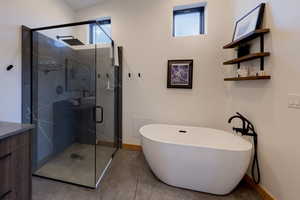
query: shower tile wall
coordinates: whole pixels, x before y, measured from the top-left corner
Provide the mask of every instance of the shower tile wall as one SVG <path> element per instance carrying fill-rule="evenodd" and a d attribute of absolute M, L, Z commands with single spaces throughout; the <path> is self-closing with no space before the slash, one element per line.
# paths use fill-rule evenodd
<path fill-rule="evenodd" d="M 54 132 L 54 112 L 53 112 L 55 103 L 64 102 L 62 103 L 67 104 L 66 100 L 74 95 L 69 92 L 65 91 L 65 64 L 66 58 L 70 57 L 74 57 L 74 52 L 69 48 L 52 39 L 47 37 L 42 34 L 38 34 L 37 48 L 38 68 L 38 110 L 37 114 L 38 132 L 37 137 L 38 147 L 37 158 L 39 163 L 46 160 L 55 153 L 54 140 L 55 137 Z M 56 90 L 62 87 L 62 91 L 58 92 Z M 79 97 L 79 94 L 75 94 L 76 95 Z"/>
<path fill-rule="evenodd" d="M 80 98 L 81 94 L 80 90 L 76 91 L 69 91 L 66 87 L 66 60 L 76 60 L 76 52 L 62 43 L 49 38 L 42 34 L 38 34 L 37 48 L 38 68 L 38 113 L 37 111 L 38 132 L 37 136 L 38 148 L 37 157 L 38 163 L 46 161 L 51 157 L 60 152 L 75 141 L 75 132 L 74 127 L 63 125 L 66 124 L 74 124 L 75 120 L 75 116 L 72 114 L 70 98 Z"/>
<path fill-rule="evenodd" d="M 83 73 L 86 73 L 85 75 L 88 76 L 89 84 L 87 81 L 86 84 L 88 91 L 89 89 L 90 96 L 95 96 L 95 81 L 96 75 L 97 74 L 93 73 L 95 70 L 94 67 L 96 62 L 95 59 L 95 50 L 94 48 L 92 49 L 87 49 L 79 50 L 81 49 L 73 50 L 76 55 L 76 59 L 81 65 L 86 66 L 83 68 L 87 70 L 84 72 L 83 70 Z M 92 70 L 94 71 L 92 72 L 90 71 Z M 91 70 L 91 65 L 92 67 L 92 68 Z M 89 73 L 88 75 L 87 72 Z"/>

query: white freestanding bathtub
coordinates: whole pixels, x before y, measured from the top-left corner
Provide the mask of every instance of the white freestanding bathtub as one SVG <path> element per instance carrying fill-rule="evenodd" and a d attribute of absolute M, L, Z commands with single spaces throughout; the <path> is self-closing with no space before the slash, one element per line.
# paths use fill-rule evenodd
<path fill-rule="evenodd" d="M 240 137 L 227 132 L 207 128 L 193 127 L 177 126 L 157 124 L 143 126 L 140 130 L 142 137 L 142 146 L 145 157 L 151 169 L 158 178 L 167 184 L 178 187 L 219 195 L 224 195 L 230 193 L 239 183 L 245 174 L 248 168 L 250 162 L 252 149 L 252 144 Z"/>

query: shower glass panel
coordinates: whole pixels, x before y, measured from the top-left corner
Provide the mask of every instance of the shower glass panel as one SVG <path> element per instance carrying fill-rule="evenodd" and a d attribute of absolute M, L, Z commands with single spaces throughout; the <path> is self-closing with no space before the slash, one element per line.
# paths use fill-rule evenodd
<path fill-rule="evenodd" d="M 37 127 L 33 140 L 33 159 L 34 175 L 88 187 L 95 188 L 111 160 L 117 148 L 115 132 L 115 81 L 113 42 L 109 44 L 89 44 L 86 32 L 89 30 L 89 24 L 71 27 L 59 28 L 33 32 L 33 55 L 32 60 L 33 92 L 32 96 L 33 102 L 33 121 Z"/>
<path fill-rule="evenodd" d="M 97 91 L 96 102 L 97 106 L 96 113 L 97 113 L 96 117 L 97 121 L 96 130 L 97 134 L 96 157 L 100 157 L 103 158 L 96 161 L 96 176 L 99 181 L 103 172 L 106 168 L 108 162 L 110 162 L 112 156 L 116 150 L 117 146 L 115 134 L 116 130 L 115 128 L 116 118 L 116 105 L 115 100 L 117 91 L 115 86 L 116 84 L 116 73 L 114 63 L 114 44 L 112 40 L 106 34 L 104 25 L 96 24 L 94 34 L 94 41 L 98 42 L 105 41 L 102 43 L 96 43 L 96 57 L 97 61 L 96 64 L 97 82 L 96 87 Z M 106 39 L 101 39 L 101 37 L 105 37 Z"/>

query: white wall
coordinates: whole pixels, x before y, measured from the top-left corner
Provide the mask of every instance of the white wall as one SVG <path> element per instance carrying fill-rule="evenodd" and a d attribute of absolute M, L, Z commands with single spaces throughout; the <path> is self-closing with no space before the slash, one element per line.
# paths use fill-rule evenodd
<path fill-rule="evenodd" d="M 291 0 L 287 2 L 266 0 L 268 3 L 266 13 L 265 26 L 271 28 L 271 32 L 266 41 L 266 49 L 272 53 L 266 64 L 266 69 L 273 76 L 271 81 L 251 81 L 240 83 L 223 83 L 222 61 L 231 58 L 232 53 L 223 51 L 221 47 L 230 40 L 233 28 L 233 21 L 232 10 L 236 19 L 255 6 L 262 0 L 229 0 L 225 1 L 213 0 L 207 0 L 207 35 L 191 37 L 175 38 L 171 37 L 172 25 L 172 10 L 174 6 L 186 4 L 199 1 L 193 0 L 111 0 L 97 6 L 79 11 L 77 20 L 94 19 L 108 16 L 112 17 L 112 34 L 118 45 L 124 46 L 124 143 L 139 144 L 137 128 L 143 124 L 155 122 L 205 126 L 229 130 L 226 120 L 232 112 L 239 111 L 248 116 L 256 126 L 259 137 L 259 156 L 261 165 L 262 185 L 279 200 L 297 200 L 300 183 L 299 173 L 300 165 L 299 159 L 300 151 L 299 145 L 300 137 L 298 129 L 300 110 L 287 109 L 288 93 L 300 93 L 300 87 L 298 83 L 300 72 L 298 56 L 300 49 L 299 42 L 300 24 L 298 10 L 300 3 L 295 0 Z M 21 53 L 20 28 L 22 24 L 33 27 L 64 23 L 73 21 L 73 12 L 59 0 L 44 0 L 42 4 L 34 0 L 1 1 L 0 12 L 1 29 L 0 34 L 1 47 L 0 52 L 0 120 L 15 121 L 21 121 Z M 194 59 L 194 90 L 171 90 L 166 88 L 167 59 L 190 59 Z M 10 64 L 17 66 L 11 71 L 6 73 L 5 69 Z M 126 75 L 129 71 L 135 76 L 129 81 Z M 136 73 L 142 72 L 142 80 L 138 79 Z"/>
<path fill-rule="evenodd" d="M 17 122 L 21 121 L 21 25 L 25 25 L 32 28 L 72 22 L 74 21 L 74 13 L 69 7 L 60 0 L 44 0 L 41 2 L 34 0 L 12 0 L 10 1 L 1 1 L 0 6 L 0 23 L 1 27 L 0 36 L 0 45 L 1 43 L 0 53 L 0 120 Z M 8 72 L 6 71 L 6 67 L 11 64 L 14 65 L 14 69 Z"/>
<path fill-rule="evenodd" d="M 295 0 L 291 0 L 283 2 L 268 0 L 265 19 L 265 27 L 271 28 L 271 34 L 267 36 L 266 45 L 266 50 L 271 52 L 271 57 L 267 59 L 266 68 L 272 76 L 272 81 L 258 81 L 239 83 L 230 83 L 226 84 L 228 93 L 232 98 L 231 107 L 232 111 L 239 111 L 247 115 L 253 122 L 256 126 L 259 136 L 259 159 L 261 164 L 262 182 L 262 186 L 264 187 L 279 200 L 299 200 L 300 179 L 299 175 L 300 163 L 299 159 L 300 153 L 299 143 L 300 139 L 299 128 L 300 110 L 288 109 L 288 94 L 293 93 L 300 94 L 300 83 L 299 85 L 300 69 L 299 54 L 300 50 L 299 41 L 300 29 L 299 12 L 300 2 Z M 259 0 L 234 0 L 235 16 L 237 19 L 263 1 Z"/>
<path fill-rule="evenodd" d="M 138 129 L 141 125 L 154 122 L 204 126 L 224 129 L 227 114 L 226 93 L 224 85 L 221 64 L 224 59 L 224 53 L 221 47 L 230 36 L 232 19 L 229 1 L 207 0 L 207 35 L 191 37 L 172 38 L 172 12 L 174 6 L 198 2 L 194 0 L 174 0 L 170 1 L 154 0 L 111 0 L 97 6 L 77 12 L 78 20 L 95 19 L 101 17 L 112 17 L 112 35 L 117 44 L 124 47 L 124 95 L 123 104 L 124 108 L 123 125 L 124 143 L 135 144 L 140 144 Z M 167 70 L 167 59 L 194 59 L 194 90 L 175 90 L 166 88 Z M 128 72 L 135 73 L 130 81 L 127 77 Z M 142 73 L 142 80 L 137 78 L 137 72 Z"/>

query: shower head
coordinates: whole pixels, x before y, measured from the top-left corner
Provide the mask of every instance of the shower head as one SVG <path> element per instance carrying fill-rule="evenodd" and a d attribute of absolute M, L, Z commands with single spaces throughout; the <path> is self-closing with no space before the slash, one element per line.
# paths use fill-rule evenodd
<path fill-rule="evenodd" d="M 81 40 L 75 39 L 63 39 L 65 40 L 61 40 L 63 41 L 71 46 L 78 46 L 83 45 L 85 44 L 80 41 Z"/>
<path fill-rule="evenodd" d="M 84 45 L 84 43 L 83 43 L 79 40 L 75 38 L 72 36 L 57 36 L 55 37 L 59 40 L 62 39 L 63 42 L 64 42 L 71 46 L 77 46 Z M 63 39 L 61 38 L 71 38 L 69 39 Z"/>

